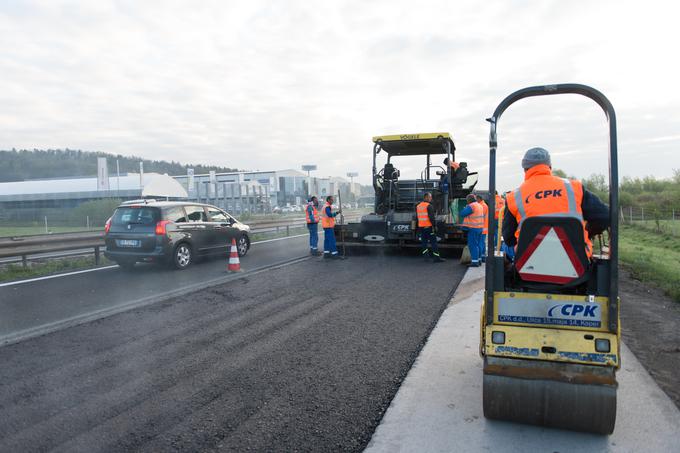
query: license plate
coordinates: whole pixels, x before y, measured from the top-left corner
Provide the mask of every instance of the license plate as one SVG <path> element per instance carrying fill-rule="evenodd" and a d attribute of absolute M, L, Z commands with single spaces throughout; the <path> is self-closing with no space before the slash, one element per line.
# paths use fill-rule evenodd
<path fill-rule="evenodd" d="M 140 240 L 120 239 L 116 239 L 116 243 L 118 247 L 139 247 L 142 245 L 141 244 Z"/>

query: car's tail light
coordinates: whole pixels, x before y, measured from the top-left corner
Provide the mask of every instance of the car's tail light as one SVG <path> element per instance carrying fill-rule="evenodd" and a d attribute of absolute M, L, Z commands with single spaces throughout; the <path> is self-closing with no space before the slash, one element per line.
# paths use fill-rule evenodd
<path fill-rule="evenodd" d="M 105 234 L 109 233 L 109 232 L 111 225 L 111 218 L 110 218 L 106 221 L 105 226 Z"/>
<path fill-rule="evenodd" d="M 165 235 L 166 233 L 166 225 L 172 222 L 168 220 L 162 220 L 157 222 L 155 229 L 155 234 L 158 235 Z"/>

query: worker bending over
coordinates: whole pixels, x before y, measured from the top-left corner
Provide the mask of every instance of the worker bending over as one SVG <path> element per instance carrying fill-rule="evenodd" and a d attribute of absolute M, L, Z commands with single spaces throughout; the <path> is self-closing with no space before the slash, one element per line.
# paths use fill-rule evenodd
<path fill-rule="evenodd" d="M 539 216 L 562 215 L 572 216 L 580 219 L 584 227 L 585 250 L 588 257 L 592 256 L 592 246 L 590 238 L 600 233 L 609 227 L 609 208 L 596 195 L 584 189 L 580 181 L 560 178 L 552 175 L 551 164 L 551 159 L 548 151 L 542 148 L 532 148 L 527 151 L 522 161 L 522 166 L 525 172 L 525 181 L 520 187 L 506 196 L 506 209 L 504 215 L 502 231 L 503 238 L 507 245 L 516 247 L 523 220 L 530 217 Z"/>
<path fill-rule="evenodd" d="M 344 257 L 338 254 L 334 232 L 335 218 L 341 211 L 333 212 L 332 208 L 333 198 L 332 196 L 328 196 L 321 215 L 322 227 L 324 231 L 324 250 L 323 254 L 324 258 L 333 259 L 344 259 Z"/>
<path fill-rule="evenodd" d="M 468 205 L 460 211 L 460 216 L 463 220 L 462 229 L 467 232 L 467 244 L 471 257 L 470 267 L 477 267 L 481 266 L 480 257 L 480 248 L 481 236 L 483 231 L 484 221 L 484 213 L 482 205 L 477 202 L 475 195 L 469 194 L 466 198 Z"/>
<path fill-rule="evenodd" d="M 476 199 L 478 203 L 482 206 L 483 210 L 484 218 L 483 230 L 481 235 L 480 246 L 480 262 L 484 263 L 487 255 L 486 250 L 488 230 L 488 206 L 481 195 L 476 195 Z"/>
<path fill-rule="evenodd" d="M 432 257 L 434 262 L 441 262 L 445 261 L 439 254 L 436 234 L 435 230 L 436 222 L 434 207 L 431 205 L 432 197 L 431 193 L 428 192 L 423 195 L 423 201 L 416 206 L 416 210 L 417 222 L 420 233 L 422 248 L 422 254 L 423 258 Z"/>
<path fill-rule="evenodd" d="M 319 257 L 320 253 L 318 250 L 318 227 L 319 217 L 317 209 L 318 205 L 318 200 L 316 196 L 312 196 L 309 200 L 305 211 L 306 221 L 310 236 L 310 255 Z"/>

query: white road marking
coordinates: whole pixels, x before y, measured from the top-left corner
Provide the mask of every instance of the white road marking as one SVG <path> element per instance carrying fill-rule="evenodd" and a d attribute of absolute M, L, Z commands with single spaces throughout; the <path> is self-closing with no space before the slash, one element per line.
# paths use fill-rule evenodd
<path fill-rule="evenodd" d="M 10 286 L 15 285 L 57 278 L 86 273 L 115 268 L 119 266 L 116 265 L 108 266 L 71 272 L 34 278 L 4 283 L 0 283 L 0 287 Z"/>
<path fill-rule="evenodd" d="M 86 273 L 117 268 L 117 265 L 111 265 L 102 267 L 77 271 L 34 278 L 22 280 L 3 283 L 0 283 L 0 287 L 4 287 L 28 283 L 45 280 L 64 277 Z M 266 243 L 308 236 L 308 234 L 297 235 L 279 238 L 265 240 L 252 242 L 251 245 Z M 323 232 L 319 233 L 323 235 Z"/>

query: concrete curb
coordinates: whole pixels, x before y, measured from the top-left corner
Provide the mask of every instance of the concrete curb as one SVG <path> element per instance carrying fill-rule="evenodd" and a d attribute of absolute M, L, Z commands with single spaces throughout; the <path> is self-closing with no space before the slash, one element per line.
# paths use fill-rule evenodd
<path fill-rule="evenodd" d="M 484 419 L 482 405 L 482 360 L 478 354 L 479 332 L 479 312 L 483 295 L 484 270 L 474 267 L 467 272 L 400 387 L 366 448 L 367 452 L 407 452 L 492 451 L 496 452 L 541 451 L 578 452 L 589 451 L 619 451 L 623 452 L 676 451 L 680 442 L 680 411 L 656 383 L 626 346 L 622 344 L 623 366 L 616 375 L 619 383 L 616 429 L 610 437 Z"/>

